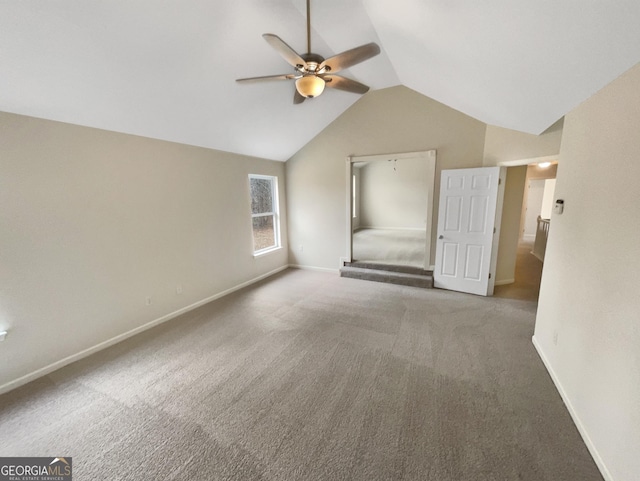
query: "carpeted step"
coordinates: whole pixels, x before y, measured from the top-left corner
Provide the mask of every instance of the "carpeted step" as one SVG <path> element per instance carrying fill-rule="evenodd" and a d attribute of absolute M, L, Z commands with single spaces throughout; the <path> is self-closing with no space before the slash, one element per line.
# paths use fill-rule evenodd
<path fill-rule="evenodd" d="M 340 271 L 340 276 L 343 277 L 402 285 L 423 288 L 433 288 L 433 278 L 429 271 L 423 271 L 425 274 L 415 274 L 403 272 L 397 272 L 389 270 L 355 267 L 344 265 Z"/>
<path fill-rule="evenodd" d="M 418 275 L 423 275 L 432 276 L 432 272 L 419 267 L 388 264 L 359 261 L 355 261 L 353 262 L 345 262 L 343 266 L 358 268 L 379 270 L 403 273 Z"/>

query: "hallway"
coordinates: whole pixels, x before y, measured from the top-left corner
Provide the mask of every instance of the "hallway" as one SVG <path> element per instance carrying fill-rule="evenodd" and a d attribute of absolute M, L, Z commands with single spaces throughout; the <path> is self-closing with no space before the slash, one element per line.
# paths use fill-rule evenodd
<path fill-rule="evenodd" d="M 532 247 L 532 243 L 522 242 L 518 247 L 514 283 L 495 287 L 494 294 L 495 297 L 521 300 L 537 301 L 539 294 L 543 263 L 531 254 Z"/>

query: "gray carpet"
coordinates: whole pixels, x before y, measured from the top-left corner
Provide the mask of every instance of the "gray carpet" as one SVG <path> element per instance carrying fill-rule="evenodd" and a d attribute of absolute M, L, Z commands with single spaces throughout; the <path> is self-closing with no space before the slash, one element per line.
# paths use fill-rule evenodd
<path fill-rule="evenodd" d="M 323 273 L 289 270 L 273 278 L 198 309 L 0 397 L 0 456 L 73 456 L 75 481 L 103 479 L 116 480 L 472 480 L 590 481 L 602 479 L 531 343 L 535 306 L 532 302 L 482 297 L 353 280 Z"/>
<path fill-rule="evenodd" d="M 425 231 L 392 229 L 372 229 L 366 228 L 354 232 L 352 238 L 352 256 L 355 261 L 402 265 L 425 268 L 425 249 L 426 235 Z"/>

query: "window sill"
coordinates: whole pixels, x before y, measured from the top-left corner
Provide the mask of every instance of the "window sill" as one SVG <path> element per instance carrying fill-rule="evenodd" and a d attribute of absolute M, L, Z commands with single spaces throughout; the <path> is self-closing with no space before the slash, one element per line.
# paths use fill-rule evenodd
<path fill-rule="evenodd" d="M 275 247 L 270 248 L 257 252 L 256 251 L 253 255 L 254 258 L 262 257 L 271 253 L 278 251 L 282 249 L 282 246 L 277 246 Z"/>

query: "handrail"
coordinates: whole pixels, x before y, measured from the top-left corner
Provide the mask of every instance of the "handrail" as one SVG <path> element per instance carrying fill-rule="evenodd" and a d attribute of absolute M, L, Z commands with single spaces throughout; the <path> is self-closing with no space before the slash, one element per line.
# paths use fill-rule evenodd
<path fill-rule="evenodd" d="M 538 215 L 537 222 L 537 226 L 535 239 L 532 254 L 536 257 L 542 261 L 544 261 L 548 236 L 549 229 L 550 225 L 550 219 L 543 219 Z"/>

